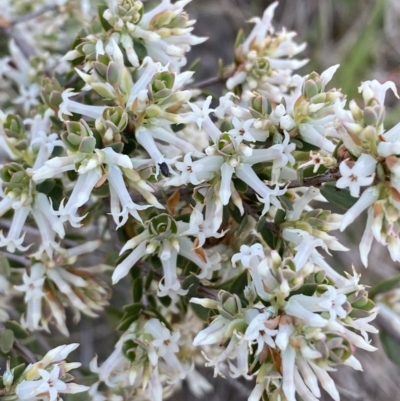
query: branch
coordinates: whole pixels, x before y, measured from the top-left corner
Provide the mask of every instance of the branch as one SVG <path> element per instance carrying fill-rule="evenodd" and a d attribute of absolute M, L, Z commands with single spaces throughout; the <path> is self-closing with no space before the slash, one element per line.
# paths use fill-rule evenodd
<path fill-rule="evenodd" d="M 321 175 L 316 176 L 308 178 L 304 178 L 302 183 L 301 183 L 297 180 L 293 181 L 289 184 L 288 189 L 297 188 L 305 186 L 308 187 L 312 186 L 317 187 L 321 186 L 324 183 L 332 181 L 337 181 L 341 176 L 341 175 L 337 168 L 334 168 Z"/>
<path fill-rule="evenodd" d="M 7 258 L 9 259 L 17 262 L 20 263 L 26 267 L 28 267 L 30 264 L 28 259 L 23 256 L 13 254 L 8 252 L 2 251 L 1 254 L 2 254 Z"/>
<path fill-rule="evenodd" d="M 232 76 L 233 76 L 236 71 L 236 67 L 232 66 L 229 68 L 220 76 L 208 78 L 194 83 L 190 85 L 192 89 L 199 89 L 207 87 L 212 85 L 219 84 L 223 84 Z"/>
<path fill-rule="evenodd" d="M 11 25 L 7 26 L 2 26 L 5 33 L 9 38 L 13 39 L 15 43 L 19 48 L 25 57 L 28 59 L 36 55 L 36 53 L 32 47 L 25 40 L 21 35 L 21 34 L 12 29 Z"/>
<path fill-rule="evenodd" d="M 13 347 L 14 351 L 22 357 L 28 362 L 33 364 L 37 362 L 37 359 L 33 352 L 31 351 L 17 339 L 14 339 Z M 3 325 L 5 324 L 0 323 L 0 328 L 1 330 L 5 330 L 7 328 Z"/>
<path fill-rule="evenodd" d="M 19 32 L 15 31 L 12 27 L 20 23 L 28 21 L 37 17 L 47 12 L 51 11 L 55 11 L 58 9 L 58 5 L 54 4 L 45 6 L 31 13 L 26 14 L 22 16 L 17 17 L 12 20 L 9 20 L 3 17 L 0 17 L 0 27 L 8 37 L 13 39 L 16 44 L 27 59 L 36 55 L 35 51 Z"/>
<path fill-rule="evenodd" d="M 52 4 L 54 5 L 47 5 L 37 10 L 22 16 L 17 17 L 10 21 L 10 25 L 15 25 L 35 18 L 50 11 L 55 11 L 59 8 L 57 4 Z"/>

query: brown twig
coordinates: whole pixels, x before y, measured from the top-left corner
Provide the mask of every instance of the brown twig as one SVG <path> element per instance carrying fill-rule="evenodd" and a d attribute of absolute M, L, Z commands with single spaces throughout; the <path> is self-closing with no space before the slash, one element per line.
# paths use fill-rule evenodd
<path fill-rule="evenodd" d="M 302 187 L 306 186 L 307 187 L 315 186 L 313 187 L 319 187 L 324 183 L 332 181 L 337 181 L 341 176 L 340 172 L 339 172 L 336 167 L 335 169 L 330 170 L 325 173 L 324 174 L 308 178 L 303 179 L 303 182 L 301 183 L 297 180 L 291 182 L 288 187 L 289 189 Z"/>
<path fill-rule="evenodd" d="M 234 75 L 236 68 L 233 66 L 229 68 L 220 76 L 213 77 L 209 78 L 190 84 L 191 89 L 201 89 L 210 86 L 218 84 L 224 84 L 230 77 Z"/>
<path fill-rule="evenodd" d="M 17 339 L 14 339 L 13 347 L 14 351 L 20 355 L 22 357 L 28 362 L 33 364 L 37 362 L 37 359 L 33 352 L 32 352 L 24 345 Z M 1 322 L 0 325 L 0 330 L 5 330 L 6 328 Z"/>
<path fill-rule="evenodd" d="M 35 18 L 41 15 L 51 11 L 55 11 L 59 8 L 57 4 L 52 4 L 54 5 L 47 5 L 37 10 L 27 14 L 17 17 L 10 21 L 10 24 L 13 25 L 19 24 Z"/>
<path fill-rule="evenodd" d="M 23 256 L 17 255 L 2 251 L 4 252 L 1 252 L 5 257 L 9 259 L 17 262 L 20 263 L 26 267 L 30 265 L 29 260 Z"/>

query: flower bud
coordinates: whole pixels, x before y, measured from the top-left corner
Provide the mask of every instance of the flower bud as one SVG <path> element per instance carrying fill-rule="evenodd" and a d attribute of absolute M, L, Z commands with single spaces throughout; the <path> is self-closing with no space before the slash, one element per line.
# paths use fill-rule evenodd
<path fill-rule="evenodd" d="M 2 380 L 3 378 L 3 383 L 7 392 L 9 392 L 14 380 L 14 375 L 10 368 L 10 358 L 7 359 L 6 369 L 3 374 Z"/>

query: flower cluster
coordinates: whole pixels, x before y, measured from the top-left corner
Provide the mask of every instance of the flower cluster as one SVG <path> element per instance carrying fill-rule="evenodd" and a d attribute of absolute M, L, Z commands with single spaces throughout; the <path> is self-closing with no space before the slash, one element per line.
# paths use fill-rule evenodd
<path fill-rule="evenodd" d="M 390 89 L 398 96 L 393 82 L 364 81 L 359 88 L 363 101 L 363 107 L 330 84 L 339 65 L 318 72 L 299 73 L 309 60 L 296 58 L 307 46 L 295 42 L 295 32 L 275 29 L 272 22 L 278 2 L 271 3 L 246 36 L 240 33 L 235 44 L 233 64 L 221 67 L 221 80 L 226 90 L 218 100 L 203 91 L 192 70 L 185 71 L 187 51 L 206 40 L 192 34 L 194 23 L 184 9 L 191 0 L 163 0 L 152 9 L 138 0 L 108 0 L 94 12 L 89 1 L 64 0 L 51 5 L 43 0 L 31 5 L 12 0 L 5 20 L 10 54 L 0 59 L 1 88 L 6 95 L 0 95 L 0 237 L 1 259 L 0 352 L 15 352 L 26 359 L 25 345 L 19 342 L 30 334 L 57 329 L 63 337 L 70 334 L 69 321 L 78 322 L 82 314 L 93 319 L 112 311 L 118 318 L 118 338 L 112 353 L 103 348 L 82 374 L 82 386 L 74 383 L 69 371 L 81 365 L 64 361 L 77 344 L 59 346 L 48 353 L 26 367 L 6 367 L 0 387 L 0 400 L 60 400 L 63 394 L 85 393 L 93 401 L 133 399 L 161 401 L 179 389 L 184 379 L 198 398 L 213 388 L 197 369 L 201 365 L 213 366 L 215 375 L 255 381 L 248 401 L 264 399 L 316 401 L 321 395 L 320 385 L 336 401 L 340 395 L 329 372 L 343 364 L 362 371 L 357 349 L 375 351 L 368 334 L 378 332 L 370 323 L 380 311 L 400 328 L 398 279 L 371 290 L 371 299 L 355 268 L 352 275 L 335 270 L 325 255 L 349 250 L 332 231 L 346 229 L 366 209 L 368 218 L 360 246 L 361 260 L 366 267 L 373 239 L 386 246 L 394 262 L 400 259 L 400 124 L 385 131 L 385 93 Z M 113 288 L 119 295 L 118 308 L 108 308 Z M 330 203 L 348 209 L 343 215 L 330 212 Z M 9 300 L 23 300 L 15 308 Z M 37 355 L 40 342 L 31 345 Z M 31 14 L 19 15 L 25 10 L 33 8 Z"/>

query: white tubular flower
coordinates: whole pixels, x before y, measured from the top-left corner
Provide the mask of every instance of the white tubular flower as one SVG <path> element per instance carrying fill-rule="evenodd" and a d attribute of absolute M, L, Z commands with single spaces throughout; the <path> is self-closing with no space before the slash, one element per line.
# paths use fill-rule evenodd
<path fill-rule="evenodd" d="M 264 251 L 261 244 L 257 243 L 250 246 L 244 245 L 240 246 L 240 252 L 233 255 L 231 260 L 234 267 L 239 260 L 243 265 L 245 267 L 257 266 L 260 261 L 265 257 Z"/>
<path fill-rule="evenodd" d="M 127 275 L 132 267 L 144 256 L 146 255 L 146 244 L 147 243 L 143 242 L 137 245 L 134 249 L 120 264 L 116 266 L 112 276 L 112 284 L 116 284 L 119 280 Z M 124 248 L 122 248 L 121 253 L 125 250 L 126 244 Z"/>
<path fill-rule="evenodd" d="M 220 187 L 219 196 L 223 205 L 227 205 L 231 196 L 231 182 L 234 171 L 235 173 L 235 168 L 231 165 L 226 162 L 222 164 L 221 169 L 221 182 Z"/>
<path fill-rule="evenodd" d="M 194 346 L 206 345 L 210 345 L 214 344 L 219 343 L 224 339 L 225 333 L 230 322 L 230 320 L 226 319 L 220 315 L 218 315 L 209 326 L 199 332 L 196 336 L 193 341 Z M 192 298 L 191 302 L 194 302 Z"/>
<path fill-rule="evenodd" d="M 192 122 L 196 123 L 199 129 L 201 129 L 204 122 L 206 120 L 210 119 L 209 114 L 215 110 L 211 109 L 210 106 L 212 100 L 212 96 L 208 96 L 205 101 L 204 100 L 200 108 L 199 104 L 188 102 L 189 105 L 192 110 L 192 113 L 190 113 L 185 117 L 184 122 L 187 123 Z"/>
<path fill-rule="evenodd" d="M 42 379 L 32 381 L 24 380 L 16 386 L 16 394 L 20 400 L 42 400 L 44 396 L 49 397 L 49 401 L 58 401 L 60 393 L 65 394 L 75 394 L 89 390 L 88 386 L 79 385 L 74 383 L 66 383 L 60 379 L 64 373 L 58 365 L 55 365 L 50 372 L 43 369 L 39 369 L 38 372 Z"/>
<path fill-rule="evenodd" d="M 335 148 L 335 144 L 318 131 L 316 127 L 309 123 L 302 123 L 304 124 L 299 124 L 299 128 L 302 138 L 307 142 L 329 153 L 333 153 Z"/>
<path fill-rule="evenodd" d="M 122 173 L 121 169 L 115 166 L 110 165 L 107 179 L 109 180 L 110 186 L 111 204 L 115 203 L 115 196 L 118 200 L 120 202 L 122 207 L 122 211 L 113 211 L 112 207 L 111 213 L 115 222 L 117 225 L 117 229 L 125 224 L 128 218 L 129 214 L 142 223 L 142 220 L 137 210 L 145 210 L 152 205 L 138 205 L 133 202 L 124 182 Z M 121 221 L 118 220 L 122 217 Z"/>
<path fill-rule="evenodd" d="M 379 194 L 379 187 L 371 187 L 366 189 L 360 197 L 358 201 L 344 214 L 340 229 L 340 231 L 344 231 L 346 227 L 354 221 L 363 211 L 369 207 L 378 200 Z"/>
<path fill-rule="evenodd" d="M 59 109 L 58 116 L 60 120 L 65 121 L 62 116 L 65 115 L 71 116 L 73 113 L 80 114 L 87 117 L 94 119 L 100 118 L 102 115 L 106 106 L 97 106 L 87 105 L 71 100 L 70 101 L 70 97 L 76 96 L 78 94 L 71 91 L 74 90 L 70 88 L 63 91 L 62 96 L 63 102 L 60 104 Z"/>
<path fill-rule="evenodd" d="M 181 234 L 188 236 L 195 236 L 198 243 L 197 248 L 202 247 L 204 244 L 207 238 L 212 237 L 216 238 L 220 238 L 225 235 L 226 231 L 222 231 L 221 233 L 216 232 L 214 226 L 213 216 L 207 213 L 211 209 L 206 208 L 206 218 L 205 220 L 203 214 L 201 210 L 204 206 L 200 205 L 201 207 L 196 206 L 193 210 L 190 217 L 189 228 Z"/>
<path fill-rule="evenodd" d="M 84 216 L 80 217 L 77 214 L 78 209 L 89 200 L 92 191 L 95 186 L 101 177 L 102 176 L 102 172 L 100 168 L 96 168 L 91 170 L 84 174 L 79 175 L 78 179 L 75 185 L 72 193 L 66 205 L 64 205 L 64 199 L 61 203 L 58 212 L 56 212 L 60 217 L 62 222 L 69 221 L 72 226 L 77 227 L 82 225 L 78 223 L 84 218 Z"/>
<path fill-rule="evenodd" d="M 201 269 L 201 273 L 196 276 L 201 279 L 202 279 L 208 276 L 210 271 L 219 270 L 220 266 L 219 264 L 219 260 L 213 260 L 204 255 L 205 256 L 201 257 L 195 252 L 194 253 L 195 248 L 193 243 L 186 237 L 182 236 L 178 238 L 179 245 L 179 249 L 178 253 L 195 264 Z"/>
<path fill-rule="evenodd" d="M 359 197 L 360 191 L 360 187 L 363 186 L 371 185 L 374 179 L 374 174 L 377 162 L 373 157 L 367 154 L 362 154 L 357 160 L 353 166 L 349 167 L 346 161 L 342 161 L 339 167 L 342 176 L 336 183 L 336 188 L 349 188 L 350 192 L 353 197 Z"/>
<path fill-rule="evenodd" d="M 65 233 L 64 226 L 56 215 L 47 197 L 43 193 L 38 193 L 31 211 L 33 218 L 34 218 L 40 232 L 42 239 L 41 249 L 47 252 L 50 258 L 55 249 L 59 249 L 59 246 L 54 239 L 56 232 L 60 238 L 64 238 Z"/>
<path fill-rule="evenodd" d="M 223 158 L 220 156 L 207 156 L 193 162 L 192 159 L 192 153 L 190 152 L 185 155 L 183 162 L 175 162 L 175 166 L 182 174 L 170 178 L 165 184 L 165 186 L 170 185 L 178 186 L 190 183 L 193 185 L 197 185 L 204 181 L 210 180 L 211 176 L 219 170 L 223 162 Z"/>
<path fill-rule="evenodd" d="M 346 301 L 346 296 L 343 294 L 338 294 L 333 286 L 327 286 L 327 291 L 319 297 L 313 296 L 307 296 L 300 294 L 291 296 L 285 307 L 285 311 L 291 316 L 295 316 L 307 322 L 310 326 L 317 327 L 323 327 L 327 325 L 328 321 L 313 312 L 322 312 L 327 311 L 330 315 L 330 320 L 335 320 L 337 316 L 344 319 L 347 315 L 347 313 L 342 306 Z"/>
<path fill-rule="evenodd" d="M 99 380 L 103 382 L 110 387 L 114 387 L 117 385 L 127 385 L 132 383 L 129 378 L 130 368 L 130 361 L 123 355 L 122 348 L 125 342 L 135 337 L 131 334 L 124 333 L 115 346 L 114 350 L 102 364 L 99 368 L 97 355 L 90 361 L 90 371 L 99 375 Z"/>
<path fill-rule="evenodd" d="M 303 195 L 294 202 L 292 206 L 292 210 L 287 211 L 287 219 L 290 221 L 295 221 L 299 219 L 301 215 L 302 212 L 306 210 L 306 208 L 311 201 L 320 195 L 320 190 L 314 187 L 309 187 L 303 194 Z"/>
<path fill-rule="evenodd" d="M 15 289 L 25 293 L 24 301 L 27 305 L 26 315 L 22 318 L 22 325 L 30 330 L 38 330 L 40 321 L 42 314 L 42 298 L 44 297 L 43 286 L 45 279 L 45 267 L 40 263 L 36 263 L 31 268 L 29 277 L 26 271 L 23 276 L 23 284 L 21 285 L 15 286 Z"/>
<path fill-rule="evenodd" d="M 360 85 L 358 89 L 359 93 L 362 93 L 363 98 L 366 105 L 374 98 L 382 105 L 384 105 L 386 93 L 390 88 L 395 95 L 398 99 L 399 97 L 395 83 L 391 81 L 388 81 L 382 84 L 376 80 L 370 81 L 365 81 Z"/>
<path fill-rule="evenodd" d="M 15 210 L 12 224 L 7 237 L 4 236 L 0 229 L 0 247 L 5 247 L 10 252 L 14 253 L 16 249 L 17 249 L 23 252 L 27 251 L 29 249 L 30 245 L 26 247 L 22 245 L 25 237 L 25 233 L 21 235 L 23 227 L 31 209 L 31 206 L 24 206 Z"/>
<path fill-rule="evenodd" d="M 26 88 L 20 85 L 19 92 L 20 95 L 13 100 L 14 105 L 15 104 L 19 104 L 23 105 L 23 110 L 26 115 L 30 109 L 34 106 L 38 105 L 39 103 L 38 99 L 37 99 L 40 94 L 40 89 L 39 85 L 35 84 L 31 84 L 28 88 Z"/>
<path fill-rule="evenodd" d="M 229 131 L 229 133 L 235 140 L 237 144 L 239 144 L 244 140 L 250 142 L 255 142 L 256 140 L 251 133 L 250 128 L 253 125 L 254 119 L 250 119 L 243 121 L 239 120 L 237 117 L 233 117 L 232 122 L 232 124 L 234 128 Z"/>
<path fill-rule="evenodd" d="M 254 342 L 258 343 L 257 348 L 256 355 L 259 355 L 264 348 L 265 344 L 272 348 L 275 348 L 275 343 L 272 337 L 276 335 L 279 331 L 274 329 L 278 326 L 278 322 L 275 318 L 275 321 L 271 320 L 271 313 L 267 311 L 268 312 L 259 313 L 259 311 L 255 309 L 251 309 L 246 312 L 246 322 L 249 324 L 246 330 L 244 335 L 244 339 L 249 342 L 249 347 Z"/>
<path fill-rule="evenodd" d="M 286 188 L 280 189 L 278 183 L 273 190 L 266 186 L 257 175 L 254 171 L 249 164 L 242 163 L 241 165 L 236 168 L 235 172 L 237 177 L 243 181 L 256 191 L 258 195 L 257 196 L 260 202 L 264 203 L 264 207 L 262 213 L 262 215 L 266 214 L 269 210 L 272 203 L 277 209 L 282 209 L 281 204 L 277 197 L 286 194 Z M 227 204 L 229 200 L 229 197 L 226 203 Z"/>
<path fill-rule="evenodd" d="M 180 332 L 171 333 L 167 328 L 163 326 L 159 320 L 153 318 L 146 322 L 144 329 L 145 333 L 151 334 L 153 338 L 151 345 L 154 349 L 155 357 L 149 354 L 149 358 L 154 367 L 157 363 L 158 356 L 164 359 L 165 362 L 173 369 L 180 372 L 180 377 L 183 378 L 187 375 L 181 363 L 175 354 L 179 351 L 178 341 L 180 337 Z"/>
<path fill-rule="evenodd" d="M 172 297 L 176 295 L 186 295 L 189 290 L 183 290 L 179 281 L 177 274 L 177 259 L 178 253 L 176 249 L 173 249 L 172 245 L 168 241 L 163 241 L 163 246 L 160 251 L 160 257 L 163 268 L 164 274 L 164 278 L 159 284 L 159 289 L 157 293 L 159 297 L 167 296 L 168 295 Z M 165 254 L 165 257 L 162 255 Z"/>

